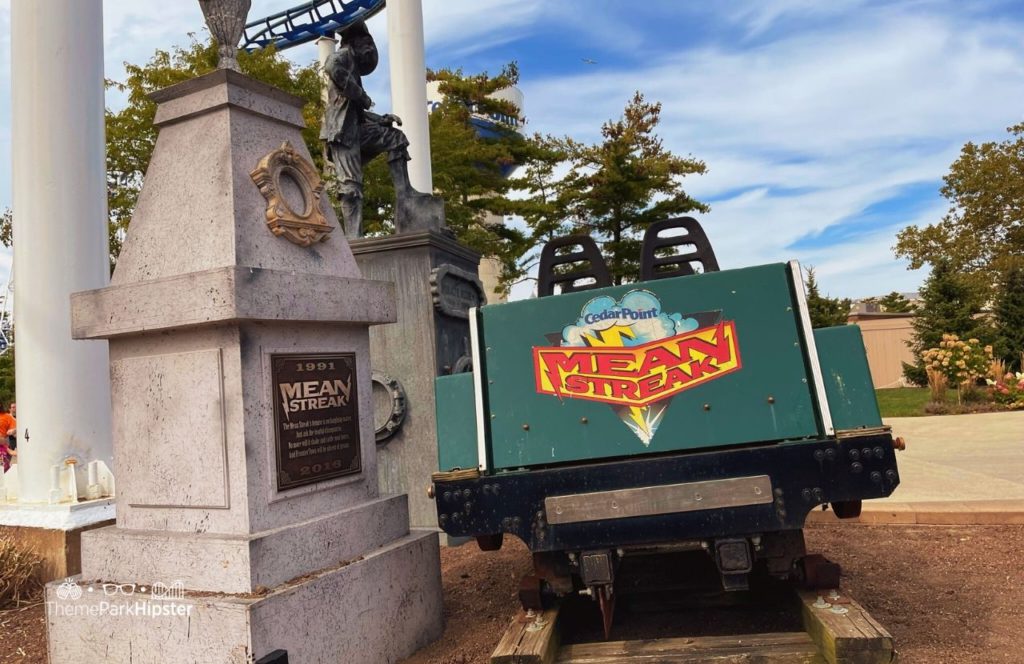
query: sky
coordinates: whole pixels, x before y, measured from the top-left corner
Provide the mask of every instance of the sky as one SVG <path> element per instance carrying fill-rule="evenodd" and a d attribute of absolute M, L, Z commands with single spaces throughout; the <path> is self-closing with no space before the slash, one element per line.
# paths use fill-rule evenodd
<path fill-rule="evenodd" d="M 618 117 L 635 90 L 664 105 L 658 134 L 671 151 L 705 160 L 709 173 L 684 179 L 688 193 L 711 205 L 711 213 L 699 215 L 723 269 L 794 259 L 815 267 L 822 288 L 831 295 L 854 298 L 917 289 L 927 272 L 911 270 L 892 253 L 895 233 L 904 226 L 938 221 L 949 206 L 939 193 L 942 178 L 966 141 L 1002 140 L 1024 112 L 1024 4 L 1012 1 L 731 0 L 722 2 L 573 0 L 423 0 L 427 66 L 496 72 L 508 61 L 519 62 L 528 131 L 570 136 L 582 141 L 597 142 L 602 122 Z M 201 13 L 195 0 L 104 0 L 105 75 L 116 80 L 124 74 L 123 62 L 142 63 L 158 48 L 187 43 L 189 33 L 203 32 Z M 10 0 L 0 0 L 0 209 L 10 205 Z M 376 74 L 366 81 L 368 92 L 382 110 L 389 108 L 386 23 L 383 13 L 368 23 L 384 56 Z M 299 4 L 301 0 L 252 0 L 251 20 Z M 286 52 L 299 65 L 315 60 L 315 46 L 309 44 Z M 0 280 L 10 267 L 9 253 L 0 253 Z M 107 106 L 118 108 L 124 99 L 108 92 Z"/>

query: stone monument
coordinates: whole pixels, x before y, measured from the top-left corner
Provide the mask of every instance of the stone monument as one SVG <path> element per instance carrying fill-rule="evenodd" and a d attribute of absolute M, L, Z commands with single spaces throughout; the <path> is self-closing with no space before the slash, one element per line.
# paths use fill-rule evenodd
<path fill-rule="evenodd" d="M 407 139 L 399 128 L 401 120 L 392 114 L 374 114 L 360 78 L 373 72 L 377 64 L 376 46 L 364 23 L 357 23 L 340 35 L 342 47 L 325 58 L 324 69 L 328 84 L 328 101 L 321 138 L 325 140 L 333 164 L 345 227 L 361 270 L 369 278 L 396 283 L 398 325 L 381 326 L 371 331 L 371 349 L 380 480 L 382 491 L 409 494 L 412 524 L 417 527 L 436 527 L 436 510 L 424 491 L 437 465 L 437 429 L 434 410 L 434 377 L 469 368 L 468 310 L 487 301 L 478 275 L 480 255 L 458 243 L 445 227 L 443 202 L 439 197 L 417 191 L 409 183 Z M 396 192 L 394 236 L 362 238 L 362 165 L 378 155 L 386 155 Z"/>
<path fill-rule="evenodd" d="M 360 269 L 367 278 L 392 281 L 396 284 L 398 324 L 373 328 L 370 335 L 370 352 L 373 369 L 380 485 L 383 492 L 408 493 L 412 525 L 418 527 L 437 527 L 436 507 L 425 491 L 432 473 L 438 469 L 438 450 L 434 379 L 438 376 L 470 369 L 468 309 L 486 302 L 482 284 L 478 277 L 480 255 L 460 244 L 445 230 L 426 230 L 383 237 L 352 240 L 351 246 Z M 399 413 L 404 417 L 395 427 L 393 416 Z"/>
<path fill-rule="evenodd" d="M 394 285 L 362 277 L 302 141 L 302 100 L 226 68 L 154 93 L 160 132 L 111 286 L 72 297 L 73 337 L 110 341 L 115 472 L 118 478 L 117 524 L 82 535 L 82 575 L 47 587 L 47 622 L 51 662 L 250 662 L 284 649 L 292 662 L 395 662 L 439 636 L 442 622 L 437 536 L 433 531 L 410 529 L 406 496 L 379 494 L 372 414 L 369 325 L 396 321 Z"/>

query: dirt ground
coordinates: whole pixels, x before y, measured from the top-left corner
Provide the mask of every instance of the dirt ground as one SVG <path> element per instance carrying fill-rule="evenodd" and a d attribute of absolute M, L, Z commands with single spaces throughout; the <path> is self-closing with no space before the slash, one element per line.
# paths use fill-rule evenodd
<path fill-rule="evenodd" d="M 824 553 L 843 566 L 843 587 L 894 635 L 902 664 L 988 663 L 1024 663 L 1019 633 L 1024 630 L 1024 566 L 1020 563 L 1024 545 L 1024 526 L 851 526 L 813 525 L 805 531 L 809 550 Z M 500 552 L 482 553 L 472 544 L 442 551 L 446 628 L 442 639 L 408 659 L 402 664 L 485 664 L 517 607 L 516 592 L 519 578 L 530 570 L 529 556 L 524 546 L 512 539 Z M 0 613 L 0 664 L 45 664 L 45 623 L 42 603 Z M 787 628 L 769 611 L 763 615 L 733 614 L 752 632 Z M 672 625 L 678 626 L 671 615 L 658 622 L 666 637 Z"/>
<path fill-rule="evenodd" d="M 1024 663 L 1019 634 L 1024 630 L 1024 526 L 851 526 L 813 525 L 805 530 L 808 550 L 822 553 L 843 566 L 842 588 L 861 603 L 895 638 L 901 664 L 996 663 Z M 445 597 L 446 629 L 442 639 L 406 660 L 402 664 L 485 664 L 517 607 L 516 594 L 518 578 L 529 569 L 529 554 L 521 544 L 513 540 L 497 553 L 481 553 L 473 545 L 441 550 Z M 754 617 L 743 615 L 750 632 L 787 629 L 779 613 Z M 658 623 L 667 637 L 672 622 L 670 617 Z"/>

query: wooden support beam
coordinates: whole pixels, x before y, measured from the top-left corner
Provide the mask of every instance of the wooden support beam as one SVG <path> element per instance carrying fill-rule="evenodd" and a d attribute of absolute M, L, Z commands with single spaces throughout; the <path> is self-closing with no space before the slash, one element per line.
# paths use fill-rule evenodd
<path fill-rule="evenodd" d="M 561 648 L 555 664 L 622 664 L 623 661 L 654 664 L 669 662 L 676 664 L 747 664 L 754 662 L 761 664 L 825 664 L 817 647 L 805 632 L 790 633 L 774 633 L 733 636 L 723 636 L 624 641 L 567 645 Z"/>
<path fill-rule="evenodd" d="M 830 608 L 819 608 L 814 606 L 819 594 L 814 592 L 800 592 L 802 615 L 805 629 L 817 645 L 828 664 L 890 664 L 896 660 L 892 636 L 855 601 L 845 596 L 836 601 L 826 599 L 831 605 L 846 609 L 846 613 L 836 613 Z"/>
<path fill-rule="evenodd" d="M 557 655 L 559 646 L 559 634 L 556 623 L 559 609 L 557 607 L 546 610 L 537 617 L 528 617 L 524 611 L 520 611 L 514 619 L 491 656 L 491 664 L 553 664 Z"/>

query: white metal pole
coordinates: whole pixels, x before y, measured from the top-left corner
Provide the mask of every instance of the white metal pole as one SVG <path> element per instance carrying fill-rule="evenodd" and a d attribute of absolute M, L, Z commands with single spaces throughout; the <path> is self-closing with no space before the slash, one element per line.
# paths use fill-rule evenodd
<path fill-rule="evenodd" d="M 14 259 L 19 273 L 15 286 L 16 380 L 17 388 L 19 503 L 47 503 L 49 496 L 51 468 L 73 455 L 81 463 L 97 459 L 112 464 L 109 369 L 106 341 L 72 341 L 69 294 L 105 286 L 109 280 L 105 160 L 102 0 L 13 0 L 11 11 L 12 125 L 12 184 L 14 219 Z"/>
<path fill-rule="evenodd" d="M 417 190 L 428 193 L 433 192 L 430 156 L 429 131 L 427 111 L 423 21 L 421 0 L 389 0 L 387 7 L 388 38 L 393 112 L 402 118 L 404 131 L 410 142 L 409 152 L 411 157 L 409 164 L 410 182 Z"/>
<path fill-rule="evenodd" d="M 322 96 L 325 106 L 327 102 L 328 90 L 328 83 L 326 73 L 324 73 L 324 67 L 328 58 L 336 49 L 337 39 L 325 36 L 321 36 L 316 42 L 318 53 L 318 59 L 320 66 L 323 80 L 322 91 Z"/>

